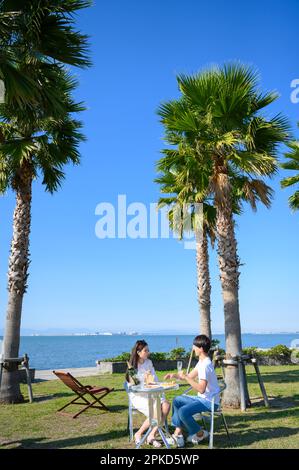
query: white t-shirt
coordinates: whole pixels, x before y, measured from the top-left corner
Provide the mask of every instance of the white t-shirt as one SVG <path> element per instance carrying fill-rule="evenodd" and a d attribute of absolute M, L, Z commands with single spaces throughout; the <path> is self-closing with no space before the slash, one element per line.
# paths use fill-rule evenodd
<path fill-rule="evenodd" d="M 214 393 L 220 392 L 220 389 L 218 383 L 216 374 L 212 363 L 209 357 L 207 357 L 201 361 L 201 358 L 195 368 L 197 369 L 198 373 L 198 380 L 202 379 L 207 381 L 206 390 L 202 393 L 198 392 L 198 396 L 212 402 L 212 397 Z M 215 397 L 215 404 L 219 404 L 220 398 L 218 393 Z"/>
<path fill-rule="evenodd" d="M 152 361 L 150 359 L 146 359 L 143 364 L 138 363 L 138 371 L 137 375 L 145 374 L 148 371 L 150 371 L 151 375 L 153 376 L 155 381 L 157 382 L 159 381 L 154 368 L 153 365 Z"/>

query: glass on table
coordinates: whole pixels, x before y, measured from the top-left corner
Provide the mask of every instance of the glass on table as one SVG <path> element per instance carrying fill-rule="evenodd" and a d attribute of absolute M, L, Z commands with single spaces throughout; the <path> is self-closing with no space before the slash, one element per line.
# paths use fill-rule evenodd
<path fill-rule="evenodd" d="M 182 370 L 183 364 L 183 363 L 182 361 L 177 361 L 177 370 L 179 374 Z"/>

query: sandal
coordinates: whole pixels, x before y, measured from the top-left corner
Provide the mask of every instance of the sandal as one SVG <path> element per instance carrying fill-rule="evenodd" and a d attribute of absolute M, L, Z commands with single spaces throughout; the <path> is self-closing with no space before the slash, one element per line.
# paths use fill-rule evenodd
<path fill-rule="evenodd" d="M 162 446 L 160 442 L 155 439 L 148 440 L 147 438 L 147 441 L 146 441 L 148 445 L 153 445 L 153 447 L 158 448 L 160 448 Z"/>

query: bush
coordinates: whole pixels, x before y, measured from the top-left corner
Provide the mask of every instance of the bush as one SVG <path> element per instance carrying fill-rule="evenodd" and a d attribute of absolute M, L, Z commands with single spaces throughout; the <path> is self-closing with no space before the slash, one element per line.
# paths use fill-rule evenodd
<path fill-rule="evenodd" d="M 129 361 L 130 357 L 131 354 L 128 352 L 124 352 L 117 356 L 116 356 L 112 358 L 108 358 L 101 360 L 104 362 L 118 362 Z"/>
<path fill-rule="evenodd" d="M 259 351 L 258 352 L 257 347 L 253 346 L 251 347 L 243 348 L 242 353 L 248 355 L 258 356 L 259 355 L 261 351 Z"/>
<path fill-rule="evenodd" d="M 217 350 L 218 355 L 223 356 L 225 355 L 225 350 L 221 348 L 217 348 L 216 350 Z"/>
<path fill-rule="evenodd" d="M 256 357 L 261 357 L 266 356 L 274 358 L 280 358 L 282 357 L 290 359 L 292 352 L 293 351 L 284 345 L 280 344 L 266 351 L 257 350 L 259 349 L 255 346 L 244 348 L 242 349 L 243 354 L 247 354 Z M 163 352 L 154 352 L 150 354 L 150 359 L 153 361 L 161 361 L 169 359 L 172 360 L 177 360 L 188 359 L 189 355 L 183 347 L 172 349 L 169 353 Z M 129 361 L 130 357 L 130 352 L 124 352 L 119 355 L 112 358 L 103 359 L 102 362 L 120 362 Z M 216 348 L 220 355 L 225 355 L 225 350 L 220 348 Z M 219 345 L 219 340 L 213 340 L 215 345 Z M 299 357 L 299 352 L 298 352 L 295 357 Z"/>
<path fill-rule="evenodd" d="M 281 344 L 271 348 L 267 353 L 270 357 L 280 357 L 282 356 L 286 358 L 290 358 L 292 352 L 293 351 L 286 346 Z"/>
<path fill-rule="evenodd" d="M 167 358 L 167 353 L 161 352 L 154 352 L 152 353 L 151 353 L 149 358 L 153 361 L 159 361 L 166 360 Z"/>
<path fill-rule="evenodd" d="M 181 348 L 176 348 L 171 350 L 168 355 L 168 359 L 173 360 L 178 360 L 186 358 L 186 351 L 184 348 L 180 347 Z"/>
<path fill-rule="evenodd" d="M 219 351 L 218 345 L 219 347 L 220 341 L 221 340 L 216 339 L 212 339 L 211 344 L 211 349 L 218 349 Z"/>

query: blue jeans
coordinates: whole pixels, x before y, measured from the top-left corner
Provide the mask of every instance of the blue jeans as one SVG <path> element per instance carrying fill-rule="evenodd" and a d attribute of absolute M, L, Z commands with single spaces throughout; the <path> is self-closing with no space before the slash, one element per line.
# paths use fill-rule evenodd
<path fill-rule="evenodd" d="M 187 431 L 189 435 L 193 435 L 200 431 L 201 427 L 195 420 L 192 415 L 206 411 L 211 411 L 211 407 L 212 403 L 209 401 L 200 397 L 193 397 L 185 395 L 177 396 L 173 401 L 172 408 L 172 424 L 173 426 L 182 428 L 183 426 Z M 215 404 L 213 409 L 217 410 L 218 406 L 219 405 Z"/>

